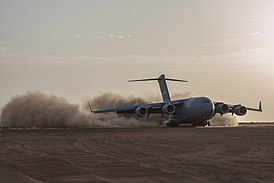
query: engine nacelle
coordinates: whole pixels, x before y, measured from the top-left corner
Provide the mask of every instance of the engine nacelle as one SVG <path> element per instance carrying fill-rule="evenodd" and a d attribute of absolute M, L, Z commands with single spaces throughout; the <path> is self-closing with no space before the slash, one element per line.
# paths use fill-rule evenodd
<path fill-rule="evenodd" d="M 147 115 L 148 113 L 148 109 L 146 107 L 142 106 L 138 107 L 137 107 L 135 111 L 135 114 L 139 117 L 143 117 Z"/>
<path fill-rule="evenodd" d="M 215 108 L 216 113 L 223 114 L 225 114 L 229 112 L 229 106 L 226 104 L 219 104 L 216 108 L 216 110 Z"/>
<path fill-rule="evenodd" d="M 167 104 L 163 106 L 162 111 L 164 114 L 173 114 L 175 111 L 175 106 L 172 104 Z"/>
<path fill-rule="evenodd" d="M 247 108 L 244 106 L 239 106 L 235 107 L 233 112 L 237 115 L 240 116 L 241 116 L 245 115 L 247 112 Z"/>

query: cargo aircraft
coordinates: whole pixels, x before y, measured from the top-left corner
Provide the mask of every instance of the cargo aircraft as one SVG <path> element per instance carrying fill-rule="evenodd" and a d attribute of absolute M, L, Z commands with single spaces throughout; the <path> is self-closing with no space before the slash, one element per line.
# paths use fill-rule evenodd
<path fill-rule="evenodd" d="M 93 111 L 90 104 L 88 103 L 92 113 L 102 113 L 115 112 L 118 114 L 134 114 L 138 117 L 149 117 L 150 114 L 159 114 L 166 119 L 166 125 L 169 127 L 177 127 L 182 124 L 190 124 L 193 126 L 202 126 L 211 125 L 209 120 L 214 117 L 216 113 L 223 115 L 228 113 L 235 114 L 239 116 L 242 116 L 246 114 L 248 110 L 262 112 L 262 105 L 260 101 L 258 109 L 254 108 L 246 107 L 240 104 L 233 105 L 222 102 L 215 102 L 210 99 L 206 97 L 197 97 L 187 98 L 179 100 L 171 100 L 166 81 L 189 82 L 185 80 L 175 79 L 166 78 L 164 73 L 157 78 L 143 79 L 133 80 L 129 80 L 129 82 L 150 81 L 156 80 L 159 84 L 163 100 L 163 102 L 146 104 L 136 104 L 127 106 L 123 106 L 115 108 L 102 110 L 97 110 Z"/>

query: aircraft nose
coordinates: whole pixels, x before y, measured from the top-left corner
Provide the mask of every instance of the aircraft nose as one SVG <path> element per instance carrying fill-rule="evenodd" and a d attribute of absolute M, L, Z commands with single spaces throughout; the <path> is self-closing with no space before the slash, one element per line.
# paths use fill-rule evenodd
<path fill-rule="evenodd" d="M 207 113 L 210 119 L 211 118 L 212 118 L 214 114 L 214 106 L 213 102 L 209 99 L 207 100 L 209 100 L 209 104 L 207 109 Z"/>
<path fill-rule="evenodd" d="M 211 119 L 213 117 L 214 113 L 214 105 L 212 101 L 211 101 L 208 97 L 206 101 L 208 101 L 204 104 L 203 111 L 204 114 L 207 119 Z"/>

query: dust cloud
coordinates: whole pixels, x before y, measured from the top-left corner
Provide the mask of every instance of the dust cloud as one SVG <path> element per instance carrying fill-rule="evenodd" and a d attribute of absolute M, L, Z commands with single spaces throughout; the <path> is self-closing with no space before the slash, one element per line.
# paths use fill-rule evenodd
<path fill-rule="evenodd" d="M 236 116 L 234 114 L 233 116 L 230 114 L 225 114 L 222 116 L 219 114 L 217 114 L 210 120 L 211 126 L 238 126 L 238 121 Z"/>
<path fill-rule="evenodd" d="M 151 102 L 141 97 L 129 96 L 130 97 L 125 97 L 121 95 L 110 92 L 106 92 L 93 98 L 89 100 L 92 107 L 93 107 L 96 109 L 106 109 L 113 108 L 121 106 L 137 104 L 143 104 Z M 87 105 L 85 105 L 84 109 L 89 110 Z"/>
<path fill-rule="evenodd" d="M 32 92 L 28 92 L 22 95 L 15 96 L 11 98 L 10 102 L 1 108 L 0 122 L 3 127 L 26 128 L 68 128 L 101 127 L 144 127 L 163 126 L 164 119 L 161 119 L 160 114 L 152 114 L 147 118 L 138 118 L 134 115 L 118 115 L 114 113 L 106 113 L 98 115 L 91 114 L 87 102 L 81 107 L 77 105 L 69 103 L 66 99 L 53 95 L 45 94 L 39 91 Z M 88 100 L 93 108 L 97 110 L 117 107 L 127 105 L 142 104 L 161 101 L 160 95 L 146 95 L 146 97 L 142 97 L 130 96 L 126 97 L 121 95 L 109 92 L 106 92 Z M 221 117 L 217 115 L 210 121 L 213 126 L 234 126 L 237 124 L 237 120 L 235 116 L 231 117 L 226 115 Z M 174 99 L 189 97 L 191 93 L 184 92 L 172 94 Z"/>
<path fill-rule="evenodd" d="M 160 118 L 148 118 L 149 120 L 145 118 L 137 118 L 134 116 L 119 116 L 115 114 L 103 114 L 97 115 L 91 114 L 89 110 L 88 112 L 87 101 L 84 110 L 80 110 L 79 105 L 71 104 L 68 101 L 61 97 L 57 97 L 53 95 L 44 94 L 39 91 L 35 91 L 13 97 L 10 102 L 5 105 L 1 110 L 1 123 L 3 127 L 28 128 L 60 128 L 73 127 L 71 128 L 80 127 L 124 127 L 122 126 L 131 127 L 158 126 L 162 123 Z M 128 105 L 140 103 L 147 103 L 144 99 L 136 97 L 124 97 L 117 94 L 105 93 L 92 99 L 91 103 L 95 109 L 116 107 L 122 105 Z"/>
<path fill-rule="evenodd" d="M 120 126 L 128 126 L 132 127 L 145 126 L 162 126 L 164 120 L 162 119 L 160 114 L 151 114 L 148 119 L 147 117 L 142 118 L 138 118 L 135 114 L 119 115 L 112 113 L 105 113 L 103 114 L 97 115 L 93 115 L 92 119 L 92 125 L 95 126 L 101 127 L 102 126 L 104 127 L 109 126 L 113 127 Z M 104 109 L 108 109 L 123 106 L 138 104 L 143 104 L 160 101 L 161 99 L 156 94 L 155 96 L 151 95 L 146 95 L 146 98 L 138 97 L 134 96 L 134 95 L 126 97 L 115 93 L 110 92 L 106 92 L 104 93 L 99 95 L 94 97 L 94 98 L 88 100 L 92 107 L 97 110 Z M 90 113 L 87 103 L 85 103 L 83 107 L 84 111 Z"/>
<path fill-rule="evenodd" d="M 3 127 L 27 127 L 48 128 L 69 127 L 73 127 L 88 126 L 88 122 L 86 116 L 80 112 L 79 107 L 76 105 L 71 104 L 62 97 L 57 97 L 53 95 L 47 95 L 37 91 L 35 92 L 27 92 L 26 94 L 20 95 L 13 97 L 9 103 L 1 109 L 1 122 Z"/>

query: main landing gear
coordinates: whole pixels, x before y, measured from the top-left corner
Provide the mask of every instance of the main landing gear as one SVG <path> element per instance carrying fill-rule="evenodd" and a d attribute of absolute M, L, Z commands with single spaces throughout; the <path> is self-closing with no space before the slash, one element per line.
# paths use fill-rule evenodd
<path fill-rule="evenodd" d="M 207 121 L 203 123 L 203 127 L 208 126 L 210 126 L 210 121 Z"/>
<path fill-rule="evenodd" d="M 204 126 L 202 127 L 209 126 L 210 126 L 210 121 L 203 121 L 205 122 L 196 123 L 192 123 L 193 128 L 194 127 L 199 126 Z"/>
<path fill-rule="evenodd" d="M 206 121 L 204 122 L 196 123 L 192 123 L 193 128 L 194 127 L 197 126 L 201 126 L 205 127 L 206 126 L 210 126 L 210 121 Z M 167 125 L 165 126 L 170 127 L 179 127 L 180 123 L 172 122 L 170 122 L 165 124 Z M 191 123 L 187 123 L 190 124 L 191 126 Z"/>

